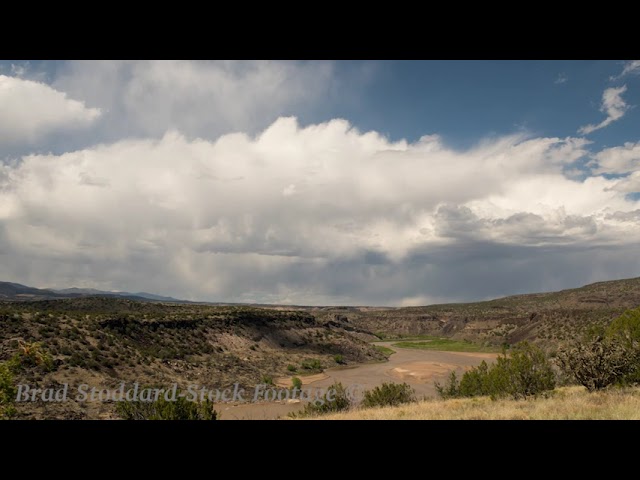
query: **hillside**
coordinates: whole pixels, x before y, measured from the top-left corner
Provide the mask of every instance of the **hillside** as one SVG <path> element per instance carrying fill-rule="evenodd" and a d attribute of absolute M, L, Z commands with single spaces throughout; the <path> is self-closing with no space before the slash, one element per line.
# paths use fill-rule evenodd
<path fill-rule="evenodd" d="M 136 381 L 146 385 L 197 384 L 211 388 L 228 387 L 238 382 L 245 387 L 264 382 L 265 377 L 286 376 L 288 365 L 293 365 L 304 375 L 303 362 L 317 359 L 321 368 L 336 366 L 335 355 L 342 355 L 342 362 L 353 363 L 384 360 L 384 356 L 362 339 L 370 336 L 353 328 L 348 331 L 333 323 L 321 322 L 307 312 L 263 310 L 245 307 L 222 307 L 195 305 L 172 305 L 134 302 L 121 298 L 81 298 L 0 304 L 0 360 L 8 360 L 19 348 L 19 342 L 39 342 L 54 361 L 51 372 L 28 368 L 17 381 L 52 389 L 67 382 L 71 385 L 86 383 L 97 387 L 114 388 L 123 381 L 129 383 Z M 113 413 L 113 404 L 30 403 L 20 404 L 20 415 L 24 418 L 109 418 Z"/>
<path fill-rule="evenodd" d="M 65 295 L 50 290 L 33 288 L 21 284 L 8 282 L 0 282 L 0 301 L 5 300 L 34 300 L 54 298 L 61 298 Z"/>
<path fill-rule="evenodd" d="M 375 333 L 382 337 L 393 337 L 425 334 L 458 338 L 498 345 L 506 342 L 512 344 L 522 340 L 531 340 L 551 346 L 581 334 L 594 326 L 607 324 L 627 309 L 640 306 L 640 278 L 595 283 L 579 288 L 547 293 L 517 295 L 489 301 L 470 303 L 436 305 L 419 307 L 377 309 L 356 307 L 315 309 L 314 313 L 321 318 L 328 316 L 348 321 L 355 326 Z"/>

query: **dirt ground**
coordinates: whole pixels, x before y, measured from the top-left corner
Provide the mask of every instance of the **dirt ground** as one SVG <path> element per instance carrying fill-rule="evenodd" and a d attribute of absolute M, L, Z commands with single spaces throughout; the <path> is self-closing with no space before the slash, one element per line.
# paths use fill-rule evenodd
<path fill-rule="evenodd" d="M 435 396 L 434 381 L 443 381 L 451 370 L 455 370 L 459 373 L 479 364 L 484 360 L 491 361 L 498 357 L 495 353 L 451 352 L 400 348 L 391 346 L 393 342 L 380 342 L 379 345 L 393 349 L 397 352 L 391 355 L 388 362 L 330 369 L 321 374 L 301 377 L 304 387 L 325 389 L 337 381 L 357 392 L 373 388 L 384 382 L 406 382 L 414 388 L 418 397 L 426 397 Z M 288 413 L 300 410 L 304 404 L 297 402 L 272 402 L 257 404 L 221 405 L 217 406 L 221 419 L 275 419 L 281 417 L 286 417 Z M 292 385 L 289 377 L 277 378 L 276 383 L 280 388 Z"/>

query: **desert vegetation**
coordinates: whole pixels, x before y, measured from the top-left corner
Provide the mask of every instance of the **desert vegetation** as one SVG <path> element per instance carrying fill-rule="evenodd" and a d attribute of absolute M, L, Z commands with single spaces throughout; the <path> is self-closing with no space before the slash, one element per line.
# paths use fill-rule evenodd
<path fill-rule="evenodd" d="M 207 399 L 200 402 L 192 401 L 181 396 L 181 392 L 179 390 L 176 400 L 167 400 L 161 397 L 156 400 L 151 402 L 139 401 L 122 401 L 116 402 L 116 411 L 118 416 L 125 420 L 217 420 L 217 414 L 211 402 Z"/>
<path fill-rule="evenodd" d="M 225 388 L 237 382 L 246 387 L 265 382 L 266 377 L 272 378 L 292 373 L 299 376 L 317 373 L 329 366 L 384 360 L 385 356 L 379 352 L 356 330 L 348 331 L 317 319 L 307 311 L 263 309 L 249 307 L 146 303 L 114 298 L 84 297 L 83 298 L 21 302 L 0 302 L 0 363 L 10 362 L 2 370 L 2 384 L 17 383 L 48 385 L 89 383 L 109 389 L 121 382 L 148 384 L 178 384 L 183 388 L 194 382 L 208 387 Z M 18 418 L 118 418 L 113 404 L 94 405 L 71 401 L 64 404 L 29 402 L 10 406 L 6 403 L 13 393 L 5 388 L 1 408 Z M 15 354 L 24 368 L 13 368 Z"/>
<path fill-rule="evenodd" d="M 640 308 L 625 311 L 606 328 L 593 328 L 580 340 L 563 345 L 552 355 L 547 355 L 544 350 L 528 342 L 522 342 L 503 352 L 493 363 L 482 362 L 479 366 L 466 371 L 460 379 L 453 371 L 442 385 L 436 381 L 436 388 L 442 400 L 419 400 L 409 397 L 402 403 L 370 401 L 384 391 L 400 391 L 400 385 L 385 385 L 365 394 L 365 401 L 357 408 L 352 408 L 349 413 L 330 415 L 328 419 L 398 419 L 402 418 L 425 419 L 600 419 L 639 418 L 640 398 L 639 375 L 640 367 Z M 558 382 L 569 386 L 556 388 Z"/>
<path fill-rule="evenodd" d="M 415 392 L 412 387 L 406 383 L 399 384 L 397 383 L 384 383 L 372 389 L 364 392 L 364 397 L 361 404 L 362 408 L 367 408 L 395 406 L 416 401 Z"/>
<path fill-rule="evenodd" d="M 93 418 L 206 417 L 200 411 L 179 407 L 174 413 L 166 406 L 67 403 L 15 402 L 16 385 L 24 383 L 47 387 L 88 382 L 107 389 L 122 382 L 156 385 L 175 383 L 182 388 L 190 382 L 223 389 L 236 382 L 249 387 L 258 383 L 274 384 L 276 378 L 301 379 L 337 367 L 348 370 L 349 366 L 371 362 L 385 362 L 394 351 L 392 347 L 475 353 L 493 358 L 488 352 L 504 349 L 499 358 L 450 376 L 438 386 L 442 397 L 452 400 L 489 398 L 493 402 L 542 400 L 556 396 L 566 386 L 579 385 L 588 392 L 632 391 L 640 381 L 640 279 L 606 282 L 563 292 L 517 296 L 470 304 L 401 308 L 337 307 L 264 308 L 142 302 L 121 298 L 87 297 L 53 300 L 0 302 L 0 418 Z M 323 408 L 305 407 L 305 416 L 332 414 L 338 411 L 418 404 L 421 400 L 401 383 L 390 383 L 369 389 L 362 402 L 338 400 Z M 383 346 L 374 342 L 382 338 L 388 340 Z"/>
<path fill-rule="evenodd" d="M 484 360 L 480 365 L 464 373 L 459 382 L 455 372 L 451 372 L 447 382 L 443 386 L 436 382 L 436 389 L 442 398 L 449 398 L 483 396 L 488 396 L 494 399 L 508 397 L 519 399 L 538 395 L 554 389 L 556 384 L 555 374 L 551 363 L 542 350 L 527 342 L 523 342 L 497 358 L 496 362 L 489 365 Z"/>
<path fill-rule="evenodd" d="M 330 420 L 449 420 L 616 420 L 627 419 L 640 420 L 640 388 L 616 388 L 589 392 L 582 386 L 559 387 L 548 395 L 524 400 L 515 400 L 511 398 L 492 400 L 488 396 L 480 397 L 458 398 L 444 400 L 438 399 L 430 399 L 393 407 L 356 409 L 324 415 L 316 418 Z"/>

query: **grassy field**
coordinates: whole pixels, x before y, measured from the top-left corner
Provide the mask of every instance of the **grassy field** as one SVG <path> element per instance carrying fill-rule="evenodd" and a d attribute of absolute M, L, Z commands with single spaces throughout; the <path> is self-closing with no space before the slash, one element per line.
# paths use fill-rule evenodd
<path fill-rule="evenodd" d="M 526 400 L 503 400 L 493 401 L 487 397 L 444 400 L 428 400 L 403 406 L 368 409 L 357 409 L 349 412 L 318 417 L 323 420 L 443 420 L 450 419 L 465 420 L 469 419 L 492 420 L 570 420 L 605 419 L 609 420 L 628 419 L 640 420 L 640 388 L 618 389 L 589 393 L 582 387 L 565 387 L 556 390 L 549 398 L 541 398 Z"/>
<path fill-rule="evenodd" d="M 490 347 L 486 347 L 480 344 L 466 341 L 455 340 L 444 338 L 422 336 L 423 341 L 408 341 L 409 339 L 395 343 L 392 346 L 403 348 L 411 348 L 429 350 L 449 351 L 470 352 L 498 352 L 501 350 Z"/>

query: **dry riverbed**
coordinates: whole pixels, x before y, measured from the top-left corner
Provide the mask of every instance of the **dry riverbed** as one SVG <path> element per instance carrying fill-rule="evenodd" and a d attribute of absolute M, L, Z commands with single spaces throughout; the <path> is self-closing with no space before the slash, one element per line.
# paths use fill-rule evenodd
<path fill-rule="evenodd" d="M 401 348 L 392 345 L 396 341 L 376 343 L 396 351 L 390 357 L 388 362 L 352 366 L 330 369 L 320 374 L 298 377 L 302 380 L 304 388 L 325 389 L 335 382 L 341 382 L 345 387 L 357 385 L 359 391 L 373 388 L 385 382 L 407 383 L 414 388 L 418 397 L 426 397 L 435 396 L 434 380 L 442 382 L 452 369 L 460 373 L 485 361 L 492 361 L 498 356 L 494 353 L 458 352 Z M 281 417 L 286 417 L 288 413 L 300 410 L 304 406 L 300 403 L 272 402 L 256 404 L 220 405 L 216 407 L 222 419 L 275 419 Z M 276 378 L 277 389 L 291 386 L 291 377 Z"/>

